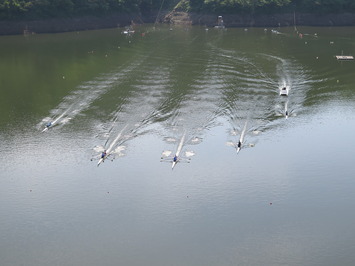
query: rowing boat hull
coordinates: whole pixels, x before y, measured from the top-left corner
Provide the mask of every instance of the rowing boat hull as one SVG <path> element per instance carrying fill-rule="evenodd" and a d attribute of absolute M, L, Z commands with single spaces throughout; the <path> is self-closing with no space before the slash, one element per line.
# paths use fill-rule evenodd
<path fill-rule="evenodd" d="M 174 161 L 172 164 L 172 169 L 174 169 L 175 165 L 178 163 Z"/>
<path fill-rule="evenodd" d="M 286 90 L 281 90 L 280 92 L 280 96 L 288 96 L 288 91 Z"/>
<path fill-rule="evenodd" d="M 103 162 L 105 158 L 100 158 L 100 159 L 97 164 L 98 167 L 102 162 Z"/>
<path fill-rule="evenodd" d="M 122 136 L 123 135 L 123 131 L 126 129 L 127 125 L 119 132 L 119 133 L 112 143 L 111 143 L 109 147 L 106 151 L 106 156 L 105 156 L 98 161 L 97 166 L 98 166 L 103 162 L 104 162 L 105 159 L 113 153 L 114 153 L 114 148 L 118 141 Z"/>

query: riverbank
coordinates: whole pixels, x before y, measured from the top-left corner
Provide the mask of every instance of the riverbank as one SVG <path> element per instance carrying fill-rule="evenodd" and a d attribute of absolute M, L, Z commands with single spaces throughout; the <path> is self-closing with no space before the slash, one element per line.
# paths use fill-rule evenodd
<path fill-rule="evenodd" d="M 61 18 L 44 20 L 22 21 L 0 21 L 0 35 L 13 35 L 37 33 L 52 33 L 88 30 L 108 28 L 121 27 L 129 25 L 133 22 L 137 24 L 154 23 L 156 20 L 161 23 L 165 23 L 177 25 L 200 25 L 210 27 L 216 26 L 217 15 L 179 12 L 174 11 L 169 13 L 163 11 L 158 18 L 156 13 L 142 15 L 140 14 L 113 14 L 106 16 L 99 17 L 91 16 L 72 18 Z M 224 22 L 226 27 L 275 27 L 292 26 L 296 24 L 298 26 L 355 26 L 355 14 L 351 13 L 319 15 L 313 14 L 307 14 L 289 13 L 287 14 L 251 15 L 223 15 Z"/>
<path fill-rule="evenodd" d="M 234 15 L 228 14 L 223 16 L 224 23 L 226 27 L 280 27 L 297 25 L 298 26 L 355 26 L 355 14 L 350 13 L 338 14 L 329 14 L 325 15 L 309 14 L 288 13 L 286 14 L 253 15 Z M 208 14 L 199 14 L 179 12 L 172 12 L 163 18 L 165 23 L 178 24 L 204 25 L 208 27 L 212 27 L 216 25 L 217 21 L 217 16 Z"/>
<path fill-rule="evenodd" d="M 76 31 L 90 30 L 108 28 L 123 27 L 131 24 L 132 22 L 137 24 L 152 23 L 156 20 L 156 14 L 148 14 L 144 15 L 138 14 L 110 14 L 110 15 L 99 17 L 93 16 L 89 16 L 70 18 L 60 18 L 41 20 L 19 21 L 0 21 L 0 35 L 16 35 L 23 34 L 46 33 L 54 33 Z"/>

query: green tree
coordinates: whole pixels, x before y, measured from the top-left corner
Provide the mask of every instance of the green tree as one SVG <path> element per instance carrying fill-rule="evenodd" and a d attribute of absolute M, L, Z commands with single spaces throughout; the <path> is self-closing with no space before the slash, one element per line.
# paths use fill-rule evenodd
<path fill-rule="evenodd" d="M 288 12 L 298 11 L 298 12 L 327 13 L 355 12 L 355 0 L 0 0 L 0 19 L 4 20 L 19 19 L 33 19 L 87 15 L 100 15 L 112 12 L 141 13 L 157 12 L 160 8 L 165 9 L 173 9 L 175 6 L 180 7 L 187 11 L 224 14 L 229 13 L 246 13 L 250 14 L 257 13 Z"/>

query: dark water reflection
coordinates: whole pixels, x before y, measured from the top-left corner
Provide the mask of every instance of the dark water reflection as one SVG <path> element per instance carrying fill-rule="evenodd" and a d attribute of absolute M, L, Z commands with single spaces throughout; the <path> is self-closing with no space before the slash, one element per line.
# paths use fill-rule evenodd
<path fill-rule="evenodd" d="M 126 37 L 119 29 L 47 35 L 0 37 L 1 72 L 0 127 L 1 170 L 0 189 L 1 211 L 0 255 L 3 265 L 332 265 L 351 265 L 355 259 L 353 249 L 355 236 L 352 229 L 355 218 L 351 211 L 354 206 L 353 131 L 355 126 L 354 113 L 354 62 L 338 62 L 333 56 L 337 54 L 354 54 L 354 28 L 300 28 L 303 38 L 294 33 L 293 28 L 281 28 L 278 35 L 269 29 L 228 29 L 222 31 L 197 27 L 170 29 L 148 25 L 136 28 L 135 34 Z M 171 170 L 171 159 L 180 147 L 182 156 L 190 156 L 187 164 L 179 163 Z M 112 155 L 97 168 L 97 163 L 102 149 L 109 149 Z M 162 154 L 171 150 L 169 164 L 160 162 Z M 289 97 L 279 96 L 282 86 L 289 86 Z M 46 132 L 41 132 L 49 121 L 53 124 Z M 243 142 L 239 152 L 238 141 Z"/>

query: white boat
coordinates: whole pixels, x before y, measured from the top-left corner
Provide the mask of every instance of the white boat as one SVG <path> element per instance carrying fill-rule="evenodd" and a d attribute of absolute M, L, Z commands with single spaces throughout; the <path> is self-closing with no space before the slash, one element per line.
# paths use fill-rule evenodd
<path fill-rule="evenodd" d="M 173 170 L 175 166 L 179 160 L 179 156 L 180 154 L 185 140 L 186 132 L 185 132 L 182 137 L 180 141 L 176 152 L 172 163 L 172 168 Z"/>
<path fill-rule="evenodd" d="M 105 156 L 100 158 L 97 164 L 97 166 L 98 166 L 105 161 L 105 159 L 111 155 L 111 154 L 115 151 L 113 150 L 116 145 L 118 141 L 122 136 L 123 131 L 124 131 L 127 126 L 127 124 L 119 133 L 112 143 L 110 145 L 106 151 L 106 155 Z"/>
<path fill-rule="evenodd" d="M 236 146 L 236 147 L 237 155 L 241 149 L 242 145 L 242 143 L 240 140 Z"/>
<path fill-rule="evenodd" d="M 172 169 L 174 169 L 174 168 L 177 163 L 177 161 L 173 161 L 172 165 Z"/>
<path fill-rule="evenodd" d="M 56 119 L 55 121 L 47 123 L 45 127 L 42 131 L 43 132 L 47 132 L 45 131 L 50 130 L 48 129 L 52 127 L 53 125 L 54 127 L 55 122 L 59 119 Z"/>
<path fill-rule="evenodd" d="M 136 32 L 132 30 L 125 30 L 124 32 L 123 30 L 123 34 L 129 34 L 127 35 L 132 34 Z"/>
<path fill-rule="evenodd" d="M 280 96 L 288 96 L 288 88 L 286 87 L 284 87 L 280 89 Z"/>
<path fill-rule="evenodd" d="M 101 158 L 100 159 L 97 164 L 98 167 L 104 160 L 107 156 L 107 154 L 105 157 Z"/>
<path fill-rule="evenodd" d="M 42 132 L 46 132 L 49 128 L 53 127 L 60 119 L 64 117 L 64 116 L 68 111 L 68 109 L 66 110 L 52 122 L 48 122 L 46 125 L 46 126 L 42 131 Z"/>
<path fill-rule="evenodd" d="M 133 34 L 136 32 L 132 29 L 131 25 L 130 27 L 126 27 L 126 29 L 121 33 L 128 35 Z"/>
<path fill-rule="evenodd" d="M 43 132 L 47 132 L 45 131 L 50 130 L 48 129 L 54 126 L 54 124 L 63 116 L 61 116 L 52 122 L 48 122 L 45 127 L 42 131 Z"/>

